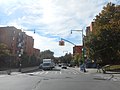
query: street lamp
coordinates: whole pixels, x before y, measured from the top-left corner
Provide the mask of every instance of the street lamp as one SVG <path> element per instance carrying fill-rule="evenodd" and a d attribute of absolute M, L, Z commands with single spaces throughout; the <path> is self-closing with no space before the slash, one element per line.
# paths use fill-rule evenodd
<path fill-rule="evenodd" d="M 82 32 L 82 43 L 84 47 L 84 42 L 83 38 L 84 38 L 83 32 L 83 28 L 82 30 L 71 30 L 71 35 L 73 31 Z"/>
<path fill-rule="evenodd" d="M 83 66 L 82 64 L 83 68 L 82 66 L 84 72 L 86 72 L 85 67 L 85 58 L 84 60 L 85 55 L 85 51 L 84 48 L 85 50 L 84 45 L 84 40 L 83 29 L 81 30 L 71 30 L 71 35 L 73 31 L 82 32 L 82 43 L 83 47 L 82 50 L 82 54 Z"/>
<path fill-rule="evenodd" d="M 33 31 L 35 35 L 36 30 L 35 32 L 35 29 L 23 29 L 25 30 L 21 29 L 24 31 Z"/>

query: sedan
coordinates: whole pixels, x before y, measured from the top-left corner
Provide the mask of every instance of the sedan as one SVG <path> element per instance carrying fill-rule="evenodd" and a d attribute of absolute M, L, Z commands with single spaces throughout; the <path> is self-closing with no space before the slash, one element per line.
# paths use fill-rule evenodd
<path fill-rule="evenodd" d="M 63 69 L 67 69 L 67 66 L 63 64 L 61 68 Z"/>

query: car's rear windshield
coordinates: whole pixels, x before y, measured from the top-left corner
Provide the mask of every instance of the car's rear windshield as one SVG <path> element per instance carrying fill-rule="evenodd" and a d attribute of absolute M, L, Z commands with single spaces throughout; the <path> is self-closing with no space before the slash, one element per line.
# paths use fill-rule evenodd
<path fill-rule="evenodd" d="M 43 63 L 43 66 L 49 66 L 51 64 L 49 63 Z"/>

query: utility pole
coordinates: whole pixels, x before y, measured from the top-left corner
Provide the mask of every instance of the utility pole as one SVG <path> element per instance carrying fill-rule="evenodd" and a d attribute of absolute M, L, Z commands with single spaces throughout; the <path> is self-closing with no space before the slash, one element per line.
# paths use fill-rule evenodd
<path fill-rule="evenodd" d="M 83 63 L 81 68 L 83 68 L 83 71 L 86 72 L 85 65 L 85 58 L 84 57 L 85 53 L 84 42 L 84 38 L 83 29 L 81 30 L 71 30 L 71 35 L 73 31 L 82 32 L 82 46 L 83 44 L 82 51 L 82 57 Z"/>

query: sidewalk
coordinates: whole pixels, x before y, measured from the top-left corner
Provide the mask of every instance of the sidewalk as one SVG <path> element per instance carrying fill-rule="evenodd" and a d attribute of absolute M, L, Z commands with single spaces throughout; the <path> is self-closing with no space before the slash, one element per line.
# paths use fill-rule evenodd
<path fill-rule="evenodd" d="M 79 67 L 75 67 L 74 69 L 82 73 L 87 74 L 92 74 L 94 77 L 94 79 L 103 80 L 107 80 L 120 81 L 120 72 L 115 72 L 107 71 L 106 75 L 105 73 L 104 75 L 101 69 L 101 73 L 98 73 L 96 68 L 86 68 L 86 72 L 80 71 L 80 68 Z"/>
<path fill-rule="evenodd" d="M 21 68 L 21 73 L 24 73 L 32 71 L 38 70 L 38 66 L 35 66 L 33 67 Z M 12 72 L 18 72 L 19 70 L 19 68 L 15 69 L 10 69 L 2 71 L 0 71 L 0 75 L 7 74 L 11 71 Z"/>
<path fill-rule="evenodd" d="M 87 74 L 93 74 L 97 73 L 97 69 L 95 68 L 86 68 L 86 72 L 85 73 Z M 76 68 L 72 68 L 80 72 L 84 73 L 85 72 L 79 70 L 81 69 L 78 67 L 74 67 Z"/>

